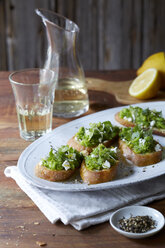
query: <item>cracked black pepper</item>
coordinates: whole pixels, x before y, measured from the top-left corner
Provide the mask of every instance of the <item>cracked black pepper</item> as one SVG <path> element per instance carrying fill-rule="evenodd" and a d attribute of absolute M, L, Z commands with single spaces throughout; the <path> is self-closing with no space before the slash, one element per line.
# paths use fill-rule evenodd
<path fill-rule="evenodd" d="M 124 216 L 123 218 L 119 220 L 119 228 L 124 231 L 128 232 L 137 233 L 144 233 L 155 228 L 156 227 L 156 223 L 155 222 L 152 218 L 152 217 L 145 215 L 147 216 L 134 216 L 136 217 L 131 216 L 131 217 L 127 219 Z"/>

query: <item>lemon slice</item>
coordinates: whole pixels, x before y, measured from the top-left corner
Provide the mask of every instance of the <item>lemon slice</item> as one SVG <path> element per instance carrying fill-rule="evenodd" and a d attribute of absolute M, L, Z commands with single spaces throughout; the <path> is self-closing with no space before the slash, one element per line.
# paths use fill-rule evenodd
<path fill-rule="evenodd" d="M 130 95 L 139 99 L 147 99 L 152 98 L 156 96 L 159 90 L 160 86 L 160 76 L 158 70 L 154 68 L 150 68 L 145 71 L 137 77 L 135 79 L 132 83 L 129 89 L 129 93 Z"/>

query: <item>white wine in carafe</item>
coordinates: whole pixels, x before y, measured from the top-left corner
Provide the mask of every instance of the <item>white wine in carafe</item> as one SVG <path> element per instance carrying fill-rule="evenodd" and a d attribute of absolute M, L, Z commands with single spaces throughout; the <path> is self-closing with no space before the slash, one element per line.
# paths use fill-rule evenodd
<path fill-rule="evenodd" d="M 70 79 L 63 78 L 65 79 L 59 79 L 55 92 L 55 98 L 53 110 L 53 115 L 55 116 L 64 117 L 68 118 L 78 116 L 88 111 L 89 105 L 88 95 L 87 90 L 85 83 L 77 79 L 69 78 Z"/>

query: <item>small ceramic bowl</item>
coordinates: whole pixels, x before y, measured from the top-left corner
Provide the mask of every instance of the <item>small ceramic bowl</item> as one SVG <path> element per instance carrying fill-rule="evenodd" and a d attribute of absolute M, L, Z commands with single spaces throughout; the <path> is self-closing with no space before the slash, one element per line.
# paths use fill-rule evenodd
<path fill-rule="evenodd" d="M 155 234 L 161 230 L 164 226 L 165 222 L 165 219 L 163 215 L 158 211 L 152 208 L 143 206 L 128 206 L 130 207 L 125 207 L 118 210 L 111 215 L 110 219 L 110 223 L 113 228 L 119 233 L 129 238 L 139 239 L 142 238 L 148 237 Z M 124 217 L 127 219 L 131 217 L 131 216 L 135 217 L 136 216 L 144 216 L 146 215 L 152 217 L 156 224 L 155 228 L 151 230 L 144 233 L 133 233 L 124 231 L 119 228 L 119 220 L 123 218 Z"/>

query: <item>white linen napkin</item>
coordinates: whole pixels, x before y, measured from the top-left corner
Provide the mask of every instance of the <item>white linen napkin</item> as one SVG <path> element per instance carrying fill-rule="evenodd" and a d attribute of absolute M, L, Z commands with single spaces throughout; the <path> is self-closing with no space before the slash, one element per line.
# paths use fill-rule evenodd
<path fill-rule="evenodd" d="M 22 176 L 18 171 L 16 166 L 11 166 L 6 168 L 4 172 L 6 176 L 14 179 L 18 185 L 31 199 L 38 207 L 43 213 L 51 223 L 55 223 L 60 219 L 65 225 L 70 224 L 76 229 L 81 230 L 88 227 L 92 225 L 98 224 L 109 220 L 111 214 L 117 209 L 125 206 L 132 205 L 144 205 L 153 201 L 165 198 L 165 176 L 161 176 L 142 182 L 133 184 L 119 188 L 106 190 L 97 191 L 79 192 L 62 192 L 44 189 L 34 186 L 28 183 Z"/>

